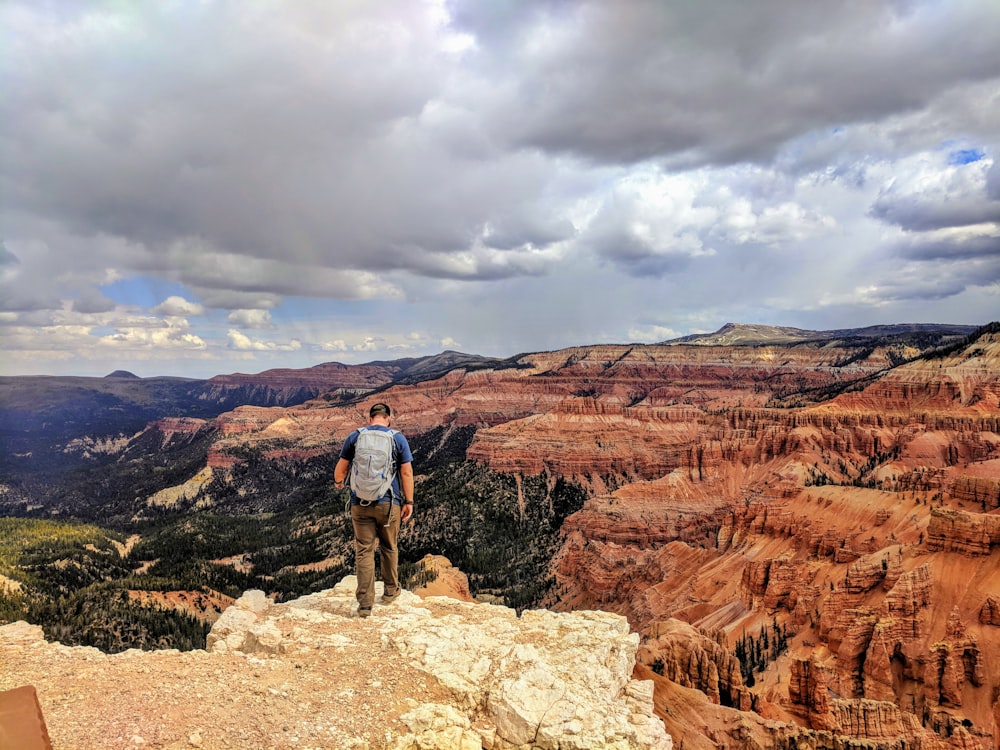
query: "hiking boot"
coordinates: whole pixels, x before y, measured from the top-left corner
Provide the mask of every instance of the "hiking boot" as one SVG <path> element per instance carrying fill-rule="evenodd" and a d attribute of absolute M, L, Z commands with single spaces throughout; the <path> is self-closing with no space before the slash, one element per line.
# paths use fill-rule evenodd
<path fill-rule="evenodd" d="M 390 604 L 398 599 L 400 595 L 400 591 L 395 592 L 397 593 L 391 595 L 385 594 L 381 597 L 380 602 L 382 604 Z"/>
<path fill-rule="evenodd" d="M 366 618 L 370 617 L 371 613 L 371 608 L 358 608 L 357 614 L 359 618 Z"/>

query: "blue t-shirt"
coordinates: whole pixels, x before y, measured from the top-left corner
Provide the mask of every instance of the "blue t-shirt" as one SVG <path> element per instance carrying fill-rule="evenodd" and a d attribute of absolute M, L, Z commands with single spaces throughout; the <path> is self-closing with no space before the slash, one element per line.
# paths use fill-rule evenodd
<path fill-rule="evenodd" d="M 394 458 L 396 472 L 392 482 L 391 491 L 393 501 L 398 505 L 403 495 L 399 481 L 399 467 L 406 463 L 412 463 L 413 459 L 411 451 L 405 436 L 397 430 L 393 436 L 395 445 Z M 355 430 L 346 438 L 339 457 L 351 462 L 354 458 L 355 446 L 361 430 Z M 369 425 L 366 429 L 373 430 L 387 431 L 391 428 L 380 425 Z M 358 503 L 357 499 L 352 493 L 352 503 Z"/>

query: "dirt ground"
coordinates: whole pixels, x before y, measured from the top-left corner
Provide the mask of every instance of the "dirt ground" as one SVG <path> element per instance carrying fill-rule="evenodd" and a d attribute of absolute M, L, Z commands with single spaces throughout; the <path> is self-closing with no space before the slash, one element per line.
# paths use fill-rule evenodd
<path fill-rule="evenodd" d="M 35 686 L 54 750 L 131 750 L 161 748 L 249 749 L 384 748 L 409 731 L 398 717 L 420 703 L 432 701 L 450 702 L 450 696 L 435 678 L 401 663 L 392 650 L 382 651 L 377 610 L 369 620 L 342 618 L 314 636 L 315 645 L 281 657 L 173 651 L 143 652 L 134 650 L 111 656 L 91 648 L 71 648 L 37 639 L 31 633 L 13 638 L 0 636 L 0 691 L 27 684 Z"/>

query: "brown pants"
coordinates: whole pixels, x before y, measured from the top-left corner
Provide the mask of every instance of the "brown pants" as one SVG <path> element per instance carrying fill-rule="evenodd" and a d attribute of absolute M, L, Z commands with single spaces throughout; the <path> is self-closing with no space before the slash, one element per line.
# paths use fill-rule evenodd
<path fill-rule="evenodd" d="M 358 583 L 356 596 L 360 609 L 369 609 L 373 606 L 375 591 L 375 551 L 377 547 L 380 554 L 380 572 L 384 585 L 384 594 L 390 596 L 397 594 L 400 588 L 398 578 L 398 551 L 397 542 L 400 525 L 400 506 L 386 502 L 365 506 L 353 505 L 351 511 L 355 540 L 355 564 Z"/>

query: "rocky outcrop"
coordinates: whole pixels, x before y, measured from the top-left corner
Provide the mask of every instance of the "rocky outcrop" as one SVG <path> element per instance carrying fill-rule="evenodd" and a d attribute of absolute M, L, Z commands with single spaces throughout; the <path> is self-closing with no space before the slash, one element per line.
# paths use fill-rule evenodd
<path fill-rule="evenodd" d="M 1000 595 L 990 594 L 986 599 L 979 613 L 979 621 L 984 624 L 1000 626 Z"/>
<path fill-rule="evenodd" d="M 948 492 L 951 497 L 961 500 L 974 506 L 978 505 L 984 513 L 1000 507 L 1000 461 L 985 461 L 980 468 L 998 476 L 970 476 L 966 474 L 955 477 L 948 485 Z"/>
<path fill-rule="evenodd" d="M 810 594 L 810 588 L 806 583 L 812 579 L 814 565 L 780 558 L 774 559 L 748 561 L 744 568 L 740 588 L 742 602 L 749 609 L 761 608 L 766 612 L 772 614 L 779 609 L 794 611 L 799 602 L 800 594 Z"/>
<path fill-rule="evenodd" d="M 439 555 L 427 555 L 417 563 L 417 573 L 413 580 L 414 593 L 420 597 L 439 596 L 446 596 L 461 601 L 470 602 L 474 601 L 469 586 L 468 576 L 459 569 L 454 567 L 448 559 Z"/>
<path fill-rule="evenodd" d="M 901 576 L 894 587 L 889 591 L 874 616 L 874 622 L 861 673 L 849 672 L 847 676 L 856 681 L 860 679 L 862 691 L 856 694 L 883 700 L 893 700 L 901 674 L 908 672 L 915 679 L 925 658 L 928 611 L 932 589 L 930 566 L 925 564 Z"/>
<path fill-rule="evenodd" d="M 894 704 L 890 702 L 867 700 L 833 700 L 830 706 L 834 721 L 844 735 L 861 738 L 870 743 L 883 746 L 887 745 L 902 748 L 936 744 L 933 738 L 928 736 L 914 716 L 903 712 Z"/>
<path fill-rule="evenodd" d="M 253 404 L 261 406 L 284 406 L 301 403 L 326 393 L 332 397 L 362 395 L 389 384 L 401 368 L 390 363 L 383 365 L 347 365 L 331 362 L 304 369 L 277 368 L 254 374 L 235 373 L 215 376 L 200 385 L 198 397 L 203 400 L 235 406 L 242 404 Z"/>
<path fill-rule="evenodd" d="M 639 638 L 621 617 L 600 612 L 561 614 L 538 610 L 518 614 L 507 608 L 434 596 L 424 600 L 407 591 L 391 605 L 379 605 L 367 621 L 356 618 L 355 581 L 351 576 L 334 588 L 277 605 L 259 591 L 246 592 L 212 627 L 207 652 L 128 652 L 109 656 L 91 648 L 73 648 L 43 642 L 41 629 L 22 623 L 0 627 L 0 659 L 15 671 L 0 673 L 0 690 L 7 688 L 12 676 L 37 683 L 53 742 L 60 747 L 382 747 L 393 750 L 455 749 L 538 750 L 603 748 L 669 750 L 673 744 L 653 710 L 653 682 L 632 679 Z M 83 674 L 99 697 L 78 702 L 76 675 Z M 56 697 L 70 683 L 68 700 Z M 105 701 L 105 693 L 123 698 Z"/>
<path fill-rule="evenodd" d="M 930 732 L 913 713 L 901 710 L 897 703 L 863 698 L 852 699 L 834 698 L 830 696 L 830 684 L 834 679 L 831 668 L 821 665 L 813 659 L 794 659 L 791 664 L 788 693 L 790 702 L 809 727 L 817 732 L 816 747 L 865 747 L 904 750 L 908 748 L 965 748 L 983 750 L 988 746 L 978 737 L 970 733 L 960 720 L 942 719 L 947 725 L 942 733 L 953 741 L 943 742 L 933 727 Z"/>
<path fill-rule="evenodd" d="M 842 611 L 838 624 L 843 634 L 836 648 L 837 664 L 836 675 L 838 679 L 837 684 L 842 694 L 848 697 L 858 697 L 865 696 L 864 670 L 868 665 L 868 654 L 880 622 L 878 614 L 869 608 L 859 607 Z M 835 644 L 831 637 L 831 647 Z"/>
<path fill-rule="evenodd" d="M 927 531 L 927 546 L 930 551 L 940 551 L 957 552 L 968 555 L 989 555 L 993 546 L 1000 546 L 1000 516 L 975 513 L 949 508 L 936 508 L 931 510 L 931 519 Z"/>
<path fill-rule="evenodd" d="M 643 639 L 637 655 L 638 662 L 648 667 L 654 672 L 682 686 L 700 690 L 714 703 L 747 711 L 753 708 L 754 696 L 743 683 L 739 662 L 721 642 L 725 637 L 718 633 L 715 638 L 679 620 L 672 619 L 664 622 L 656 622 Z"/>
<path fill-rule="evenodd" d="M 410 664 L 440 680 L 456 697 L 453 705 L 422 704 L 402 718 L 415 734 L 401 739 L 396 747 L 451 747 L 452 738 L 477 733 L 482 745 L 502 749 L 619 747 L 669 750 L 673 745 L 652 711 L 653 684 L 631 681 L 638 641 L 623 618 L 600 612 L 553 613 L 543 610 L 525 611 L 519 618 L 513 610 L 491 605 L 465 603 L 437 596 L 423 601 L 405 590 L 388 618 L 375 620 L 383 649 L 391 649 Z M 354 597 L 356 582 L 352 575 L 333 589 L 275 605 L 260 592 L 248 592 L 215 623 L 207 641 L 209 651 L 294 656 L 317 645 L 302 632 L 304 623 L 350 617 L 357 606 Z"/>
<path fill-rule="evenodd" d="M 832 711 L 828 685 L 830 670 L 822 668 L 814 659 L 792 659 L 788 687 L 788 694 L 791 705 L 802 710 L 804 719 L 810 728 L 840 732 L 842 728 L 841 723 Z"/>
<path fill-rule="evenodd" d="M 900 576 L 900 570 L 898 564 L 898 558 L 893 558 L 889 551 L 875 555 L 870 555 L 859 559 L 850 565 L 845 575 L 844 584 L 845 590 L 852 594 L 863 594 L 881 585 L 890 590 Z"/>
<path fill-rule="evenodd" d="M 984 683 L 984 673 L 983 656 L 975 636 L 968 634 L 957 609 L 953 611 L 949 617 L 945 638 L 932 645 L 934 660 L 932 664 L 932 674 L 937 674 L 937 687 L 942 705 L 961 706 L 963 702 L 963 688 L 966 681 L 977 687 Z"/>

